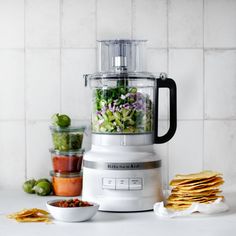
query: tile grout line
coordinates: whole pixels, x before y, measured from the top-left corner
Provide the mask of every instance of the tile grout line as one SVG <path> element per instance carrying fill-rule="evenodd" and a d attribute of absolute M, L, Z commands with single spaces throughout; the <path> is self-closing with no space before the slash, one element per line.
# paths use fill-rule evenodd
<path fill-rule="evenodd" d="M 167 40 L 166 38 L 167 42 L 167 74 L 168 76 L 170 71 L 169 58 L 170 58 L 169 55 L 169 50 L 170 52 L 169 47 L 169 0 L 167 0 L 166 3 L 166 28 L 167 28 L 166 32 Z M 168 186 L 169 180 L 169 162 L 170 154 L 169 156 L 170 152 L 170 145 L 168 141 L 167 144 L 167 155 L 166 159 L 168 160 L 166 161 L 167 169 L 166 167 L 167 171 L 166 176 L 167 174 L 166 178 L 167 182 L 165 187 L 167 191 L 168 188 L 169 190 L 169 184 Z M 169 105 L 168 107 L 167 105 L 167 115 L 170 110 L 168 109 Z M 167 102 L 168 100 L 168 92 L 166 96 Z"/>
<path fill-rule="evenodd" d="M 203 17 L 202 21 L 203 33 L 202 43 L 203 47 L 203 72 L 202 70 L 203 76 L 203 94 L 202 92 L 203 100 L 203 115 L 202 132 L 203 132 L 202 135 L 202 168 L 204 171 L 205 165 L 204 166 L 205 160 L 205 100 L 206 96 L 205 91 L 206 93 L 205 84 L 205 0 L 203 0 Z"/>
<path fill-rule="evenodd" d="M 59 100 L 60 98 L 59 102 L 59 105 L 60 113 L 62 113 L 62 23 L 63 7 L 63 0 L 60 0 L 59 3 L 59 42 L 60 46 L 59 51 L 59 68 L 60 66 L 59 71 L 59 94 L 60 92 Z"/>
<path fill-rule="evenodd" d="M 95 58 L 96 56 L 95 61 L 95 69 L 98 70 L 98 49 L 97 45 L 98 35 L 98 12 L 97 14 L 98 8 L 98 0 L 95 0 L 95 38 L 96 42 L 95 43 L 96 47 L 94 48 L 95 50 Z"/>
<path fill-rule="evenodd" d="M 27 122 L 26 117 L 27 119 L 27 114 L 26 109 L 27 111 L 26 92 L 26 84 L 27 80 L 26 71 L 26 0 L 24 0 L 24 133 L 24 140 L 25 158 L 24 162 L 25 168 L 24 175 L 25 181 L 27 178 L 27 172 L 28 174 L 27 166 L 28 162 L 27 147 Z"/>
<path fill-rule="evenodd" d="M 131 0 L 131 39 L 135 39 L 133 38 L 134 36 L 134 25 L 135 11 L 135 4 L 134 0 Z"/>
<path fill-rule="evenodd" d="M 97 14 L 98 8 L 98 0 L 95 0 L 95 37 L 96 41 L 95 44 L 95 48 L 97 48 L 96 44 L 98 39 L 98 12 Z M 96 59 L 97 61 L 97 56 Z"/>
<path fill-rule="evenodd" d="M 22 47 L 24 48 L 11 47 L 1 48 L 0 46 L 0 50 L 25 50 L 23 49 L 32 50 L 54 50 L 62 48 L 60 49 L 64 50 L 82 50 L 95 49 L 98 47 L 74 47 L 65 46 L 61 47 Z M 166 50 L 170 49 L 181 50 L 198 50 L 203 49 L 203 47 L 165 47 L 148 47 L 147 50 Z M 236 47 L 227 48 L 225 47 L 217 47 L 219 48 L 211 47 L 204 47 L 205 52 L 206 51 L 229 51 L 236 50 Z"/>

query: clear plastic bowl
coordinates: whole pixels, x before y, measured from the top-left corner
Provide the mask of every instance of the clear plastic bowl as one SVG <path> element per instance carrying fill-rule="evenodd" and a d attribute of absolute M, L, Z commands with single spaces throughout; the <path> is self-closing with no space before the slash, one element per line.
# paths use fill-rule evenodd
<path fill-rule="evenodd" d="M 83 134 L 85 129 L 86 128 L 81 126 L 79 127 L 74 127 L 62 128 L 54 126 L 51 126 L 50 128 L 52 136 L 52 140 L 54 147 L 55 150 L 64 151 L 76 150 L 81 149 L 83 140 Z"/>
<path fill-rule="evenodd" d="M 53 169 L 56 172 L 80 172 L 82 163 L 84 150 L 83 149 L 75 151 L 64 152 L 55 150 L 54 149 L 50 149 L 52 161 Z"/>

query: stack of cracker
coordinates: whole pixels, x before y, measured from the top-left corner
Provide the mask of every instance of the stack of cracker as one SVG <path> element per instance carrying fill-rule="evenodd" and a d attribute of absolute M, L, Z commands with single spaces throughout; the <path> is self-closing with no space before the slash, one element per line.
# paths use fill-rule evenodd
<path fill-rule="evenodd" d="M 224 197 L 217 194 L 221 193 L 219 188 L 224 182 L 223 178 L 222 178 L 220 173 L 211 171 L 204 171 L 202 172 L 193 174 L 185 175 L 176 175 L 172 181 L 170 182 L 170 186 L 173 187 L 170 195 L 167 200 L 167 204 L 166 207 L 175 210 L 183 210 L 191 206 L 192 202 L 207 203 L 213 203 L 216 199 L 221 198 L 223 199 Z"/>

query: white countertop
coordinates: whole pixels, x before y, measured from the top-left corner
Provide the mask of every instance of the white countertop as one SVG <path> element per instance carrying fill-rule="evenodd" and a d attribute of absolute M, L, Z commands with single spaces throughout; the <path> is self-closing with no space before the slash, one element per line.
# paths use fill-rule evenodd
<path fill-rule="evenodd" d="M 43 197 L 27 194 L 19 190 L 0 190 L 0 236 L 31 236 L 35 235 L 50 236 L 72 235 L 89 236 L 102 236 L 106 235 L 119 236 L 129 236 L 133 235 L 152 236 L 152 235 L 159 236 L 166 235 L 179 236 L 188 235 L 193 236 L 197 235 L 206 236 L 236 236 L 236 191 L 223 193 L 230 208 L 228 212 L 210 216 L 206 215 L 195 214 L 189 217 L 169 219 L 160 219 L 152 211 L 148 212 L 132 213 L 114 213 L 98 212 L 92 220 L 86 222 L 72 223 L 54 222 L 53 224 L 39 223 L 18 223 L 7 218 L 6 214 L 12 213 L 23 209 L 24 208 L 31 208 L 35 207 L 39 208 L 46 209 L 45 203 L 49 199 L 55 198 L 55 196 Z"/>

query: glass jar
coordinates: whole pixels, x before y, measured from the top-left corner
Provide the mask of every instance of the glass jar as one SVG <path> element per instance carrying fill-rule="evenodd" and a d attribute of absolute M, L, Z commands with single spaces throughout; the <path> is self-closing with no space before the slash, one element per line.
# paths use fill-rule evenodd
<path fill-rule="evenodd" d="M 62 128 L 55 126 L 50 126 L 50 128 L 52 136 L 52 140 L 54 147 L 55 150 L 64 151 L 77 150 L 81 148 L 82 147 L 83 135 L 85 129 L 86 128 L 82 126 L 78 127 L 74 127 Z"/>
<path fill-rule="evenodd" d="M 54 149 L 50 149 L 53 168 L 53 170 L 56 172 L 80 172 L 82 163 L 84 150 L 83 149 L 75 151 L 64 152 L 55 150 Z"/>
<path fill-rule="evenodd" d="M 66 196 L 70 197 L 77 196 L 81 195 L 82 191 L 82 174 L 80 173 L 62 173 L 51 171 L 50 174 L 52 177 L 52 182 L 54 194 L 58 196 Z"/>

